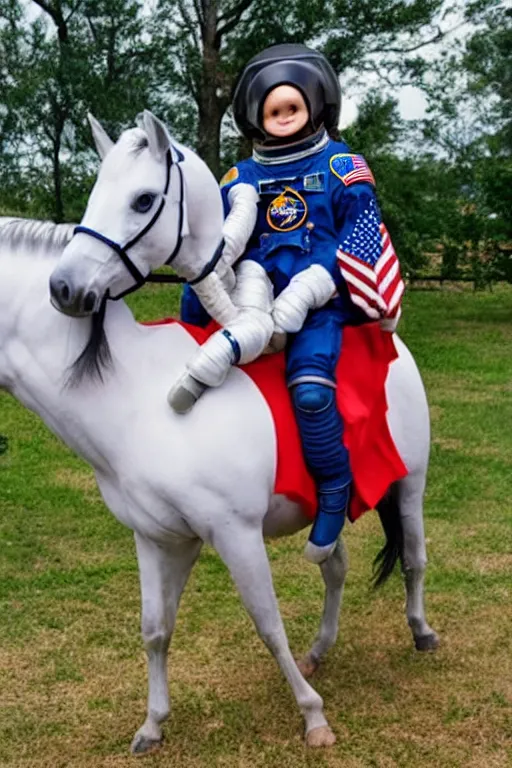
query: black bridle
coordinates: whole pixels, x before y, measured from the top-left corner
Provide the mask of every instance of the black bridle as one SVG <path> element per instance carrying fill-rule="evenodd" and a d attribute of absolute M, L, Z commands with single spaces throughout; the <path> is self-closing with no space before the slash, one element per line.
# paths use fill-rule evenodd
<path fill-rule="evenodd" d="M 189 281 L 176 275 L 152 274 L 143 275 L 128 255 L 127 251 L 142 239 L 158 220 L 165 206 L 170 183 L 172 165 L 176 166 L 180 180 L 179 213 L 178 236 L 174 249 L 164 263 L 170 266 L 180 250 L 183 239 L 184 207 L 184 182 L 181 164 L 185 159 L 183 154 L 177 148 L 173 147 L 177 155 L 177 162 L 173 162 L 171 148 L 166 151 L 166 179 L 161 201 L 159 206 L 149 222 L 139 233 L 123 246 L 93 229 L 80 225 L 74 228 L 74 234 L 85 234 L 105 244 L 115 251 L 134 280 L 134 285 L 116 296 L 112 296 L 108 293 L 107 298 L 111 300 L 118 300 L 141 287 L 147 282 L 162 283 L 183 283 L 187 282 L 191 285 L 197 284 L 213 271 L 221 256 L 224 244 L 223 239 L 216 249 L 212 258 L 197 277 Z"/>

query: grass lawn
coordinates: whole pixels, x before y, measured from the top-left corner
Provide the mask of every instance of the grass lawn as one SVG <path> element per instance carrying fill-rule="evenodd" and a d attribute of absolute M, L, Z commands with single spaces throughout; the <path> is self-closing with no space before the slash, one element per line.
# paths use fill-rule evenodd
<path fill-rule="evenodd" d="M 512 765 L 512 356 L 512 289 L 499 287 L 494 293 L 475 294 L 468 290 L 409 291 L 400 332 L 415 355 L 423 375 L 431 406 L 433 442 L 426 506 L 426 523 L 430 561 L 426 583 L 428 619 L 443 640 L 437 654 L 416 653 L 403 615 L 403 591 L 398 574 L 377 594 L 369 590 L 372 559 L 383 542 L 376 514 L 369 514 L 345 532 L 352 567 L 346 588 L 340 640 L 313 683 L 325 700 L 327 716 L 339 739 L 330 752 L 307 752 L 303 746 L 301 717 L 277 667 L 257 637 L 215 552 L 205 549 L 185 593 L 171 650 L 170 672 L 173 709 L 162 752 L 145 759 L 147 766 L 270 768 L 309 766 L 369 767 L 422 766 L 485 768 Z M 41 422 L 6 395 L 0 394 L 0 432 L 9 438 L 9 451 L 0 458 L 0 766 L 7 768 L 122 767 L 137 764 L 128 753 L 130 740 L 145 717 L 146 682 L 145 659 L 140 638 L 138 577 L 132 537 L 103 507 L 90 470 L 51 435 Z M 305 652 L 317 629 L 323 590 L 318 571 L 302 559 L 304 535 L 268 545 L 276 586 L 293 651 Z M 140 320 L 176 312 L 176 296 L 151 285 L 130 300 Z"/>

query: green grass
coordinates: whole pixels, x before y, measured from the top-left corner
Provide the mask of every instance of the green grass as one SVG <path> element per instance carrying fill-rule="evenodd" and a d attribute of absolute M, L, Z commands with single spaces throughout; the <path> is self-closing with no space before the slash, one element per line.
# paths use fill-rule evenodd
<path fill-rule="evenodd" d="M 493 293 L 474 294 L 470 291 L 409 291 L 400 332 L 415 355 L 423 375 L 431 406 L 433 443 L 425 512 L 430 561 L 426 583 L 428 617 L 443 639 L 437 654 L 415 653 L 403 615 L 403 593 L 398 574 L 377 594 L 369 590 L 371 562 L 383 540 L 375 514 L 369 514 L 345 532 L 351 563 L 344 603 L 340 640 L 314 682 L 339 741 L 330 752 L 308 753 L 303 746 L 301 719 L 285 683 L 241 607 L 226 570 L 212 550 L 203 552 L 183 599 L 171 654 L 170 673 L 173 708 L 162 753 L 145 759 L 148 766 L 217 766 L 258 767 L 335 766 L 353 768 L 400 766 L 487 767 L 512 765 L 512 313 L 512 290 L 500 287 Z M 131 766 L 137 762 L 128 755 L 129 741 L 144 718 L 146 691 L 145 661 L 139 634 L 138 578 L 132 536 L 104 509 L 89 469 L 58 442 L 36 418 L 3 393 L 0 397 L 0 432 L 9 438 L 9 449 L 0 459 L 0 766 L 8 768 Z M 304 535 L 268 545 L 276 586 L 291 645 L 297 654 L 306 650 L 318 626 L 323 591 L 318 572 L 301 558 Z M 177 292 L 151 286 L 129 300 L 141 320 L 176 313 Z"/>

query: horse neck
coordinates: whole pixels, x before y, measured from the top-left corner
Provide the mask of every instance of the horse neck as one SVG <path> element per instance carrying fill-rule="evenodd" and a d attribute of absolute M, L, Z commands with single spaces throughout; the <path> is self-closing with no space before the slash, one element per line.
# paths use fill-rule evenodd
<path fill-rule="evenodd" d="M 185 190 L 186 235 L 178 255 L 174 262 L 174 266 L 178 273 L 188 279 L 192 279 L 198 276 L 209 262 L 222 239 L 222 232 L 224 220 L 222 201 L 218 183 L 207 165 L 190 149 L 179 144 L 178 148 L 182 151 L 185 161 L 182 166 Z"/>
<path fill-rule="evenodd" d="M 4 255 L 0 259 L 0 387 L 8 390 L 24 405 L 41 416 L 49 428 L 94 466 L 102 466 L 108 459 L 108 440 L 100 450 L 96 434 L 105 423 L 111 435 L 133 411 L 133 397 L 145 375 L 158 378 L 158 358 L 151 332 L 145 333 L 137 324 L 124 302 L 109 303 L 105 325 L 114 360 L 114 370 L 105 374 L 104 383 L 87 379 L 75 389 L 66 386 L 70 366 L 85 347 L 90 331 L 90 319 L 71 319 L 57 312 L 49 302 L 48 278 L 58 259 L 46 256 Z M 174 344 L 172 338 L 166 337 L 173 365 L 164 372 L 170 383 L 184 365 L 184 353 L 180 355 L 180 343 Z"/>

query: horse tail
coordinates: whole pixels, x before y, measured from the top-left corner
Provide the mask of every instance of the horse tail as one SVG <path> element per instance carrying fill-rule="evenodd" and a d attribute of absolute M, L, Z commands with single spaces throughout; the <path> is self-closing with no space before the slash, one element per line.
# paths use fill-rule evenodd
<path fill-rule="evenodd" d="M 373 587 L 378 588 L 390 577 L 398 560 L 402 561 L 403 549 L 403 529 L 399 509 L 396 487 L 391 487 L 388 492 L 377 505 L 377 509 L 386 538 L 386 542 L 375 558 L 373 565 Z"/>

